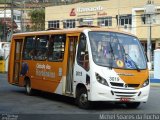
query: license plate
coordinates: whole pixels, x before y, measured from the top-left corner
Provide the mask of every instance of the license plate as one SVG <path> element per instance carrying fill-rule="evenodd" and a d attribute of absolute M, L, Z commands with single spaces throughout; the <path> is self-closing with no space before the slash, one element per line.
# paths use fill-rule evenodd
<path fill-rule="evenodd" d="M 122 102 L 127 102 L 131 100 L 128 98 L 120 98 L 121 103 Z"/>

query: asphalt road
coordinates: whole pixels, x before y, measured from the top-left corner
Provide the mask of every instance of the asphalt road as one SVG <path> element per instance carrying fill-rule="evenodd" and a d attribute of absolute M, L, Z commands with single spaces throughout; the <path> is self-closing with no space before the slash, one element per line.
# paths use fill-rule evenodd
<path fill-rule="evenodd" d="M 19 87 L 8 84 L 7 79 L 7 74 L 0 74 L 0 120 L 13 120 L 36 119 L 40 119 L 38 120 L 44 119 L 44 120 L 52 118 L 60 120 L 67 119 L 85 120 L 86 119 L 90 120 L 99 119 L 120 119 L 118 120 L 124 119 L 128 120 L 129 119 L 147 119 L 151 118 L 156 119 L 160 119 L 160 87 L 151 87 L 151 89 L 149 99 L 147 103 L 143 103 L 136 109 L 128 109 L 123 105 L 105 102 L 95 102 L 92 109 L 86 110 L 81 109 L 77 107 L 74 103 L 74 99 L 72 98 L 62 96 L 48 93 L 41 92 L 37 92 L 34 96 L 30 96 L 26 95 L 25 90 L 24 88 Z"/>

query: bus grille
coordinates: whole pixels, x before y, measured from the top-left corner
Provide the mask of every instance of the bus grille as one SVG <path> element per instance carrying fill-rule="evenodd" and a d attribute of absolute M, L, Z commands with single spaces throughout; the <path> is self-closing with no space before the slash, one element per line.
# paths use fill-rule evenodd
<path fill-rule="evenodd" d="M 130 87 L 139 87 L 139 84 L 127 84 L 129 88 Z"/>
<path fill-rule="evenodd" d="M 113 86 L 122 87 L 124 86 L 123 83 L 118 83 L 111 82 L 109 83 Z"/>
<path fill-rule="evenodd" d="M 116 100 L 117 99 L 124 98 L 131 98 L 135 96 L 136 96 L 137 92 L 124 92 L 112 91 L 115 96 L 117 96 Z"/>
<path fill-rule="evenodd" d="M 115 87 L 120 87 L 131 88 L 129 87 L 134 88 L 140 87 L 138 86 L 141 84 L 126 84 L 120 83 L 110 82 L 111 85 Z"/>

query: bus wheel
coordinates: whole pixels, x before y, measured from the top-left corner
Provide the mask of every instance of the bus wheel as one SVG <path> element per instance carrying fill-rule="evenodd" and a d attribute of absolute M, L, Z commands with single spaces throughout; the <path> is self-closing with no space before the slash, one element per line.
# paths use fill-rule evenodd
<path fill-rule="evenodd" d="M 25 85 L 26 92 L 28 95 L 32 95 L 33 93 L 33 89 L 32 91 L 30 80 L 26 80 L 26 87 Z"/>
<path fill-rule="evenodd" d="M 132 102 L 130 103 L 125 103 L 128 109 L 129 108 L 137 108 L 140 104 L 140 102 Z"/>
<path fill-rule="evenodd" d="M 76 99 L 78 100 L 76 100 L 79 107 L 83 109 L 88 109 L 90 106 L 90 101 L 88 101 L 88 97 L 87 90 L 85 88 L 81 88 L 77 93 L 77 98 Z"/>

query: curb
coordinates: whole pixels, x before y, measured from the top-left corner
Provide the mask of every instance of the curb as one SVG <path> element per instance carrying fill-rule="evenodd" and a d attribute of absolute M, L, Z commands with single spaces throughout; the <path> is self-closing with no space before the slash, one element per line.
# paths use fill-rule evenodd
<path fill-rule="evenodd" d="M 0 71 L 0 74 L 5 74 L 9 72 L 4 71 Z"/>
<path fill-rule="evenodd" d="M 153 87 L 160 87 L 160 83 L 151 83 L 149 84 Z"/>

